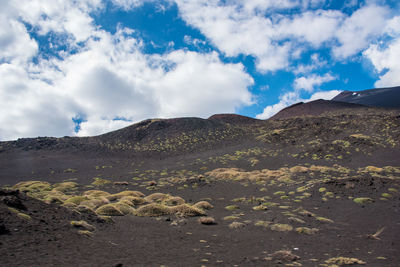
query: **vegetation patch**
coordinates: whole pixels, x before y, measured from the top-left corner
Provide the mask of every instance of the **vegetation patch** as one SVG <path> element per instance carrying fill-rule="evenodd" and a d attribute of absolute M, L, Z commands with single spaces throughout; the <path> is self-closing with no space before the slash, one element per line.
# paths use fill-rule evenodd
<path fill-rule="evenodd" d="M 295 229 L 296 232 L 301 234 L 305 234 L 312 235 L 318 232 L 320 230 L 316 228 L 300 227 L 299 227 Z"/>
<path fill-rule="evenodd" d="M 366 197 L 357 197 L 359 198 L 355 198 L 352 200 L 356 203 L 360 204 L 364 204 L 373 202 L 373 199 Z"/>
<path fill-rule="evenodd" d="M 135 215 L 140 216 L 149 216 L 153 217 L 167 215 L 172 213 L 171 209 L 168 206 L 160 204 L 155 203 L 151 203 L 140 207 L 137 209 L 136 210 Z"/>
<path fill-rule="evenodd" d="M 231 225 L 230 223 L 228 227 L 231 229 L 236 229 L 245 227 L 245 224 L 240 222 L 235 222 L 237 221 L 231 223 Z"/>
<path fill-rule="evenodd" d="M 272 224 L 270 227 L 271 230 L 276 231 L 282 232 L 291 231 L 293 230 L 293 227 L 291 225 L 287 224 L 282 224 L 276 223 L 278 224 Z"/>
<path fill-rule="evenodd" d="M 363 261 L 356 258 L 340 257 L 333 257 L 335 258 L 331 258 L 325 261 L 325 263 L 330 264 L 336 265 L 337 266 L 341 266 L 358 264 L 363 265 L 367 263 Z"/>
<path fill-rule="evenodd" d="M 106 216 L 123 216 L 124 214 L 123 212 L 116 207 L 116 205 L 112 204 L 107 204 L 102 206 L 95 210 L 96 214 Z"/>
<path fill-rule="evenodd" d="M 201 201 L 196 203 L 193 206 L 197 208 L 205 210 L 209 210 L 214 208 L 215 207 L 208 202 L 206 201 Z"/>

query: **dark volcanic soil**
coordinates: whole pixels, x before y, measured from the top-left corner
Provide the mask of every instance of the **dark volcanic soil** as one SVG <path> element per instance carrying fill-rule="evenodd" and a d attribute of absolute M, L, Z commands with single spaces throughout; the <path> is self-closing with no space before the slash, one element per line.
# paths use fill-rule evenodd
<path fill-rule="evenodd" d="M 88 138 L 39 138 L 0 143 L 0 183 L 2 187 L 10 187 L 22 181 L 47 181 L 36 188 L 17 187 L 25 192 L 0 191 L 0 253 L 2 266 L 257 266 L 334 266 L 335 257 L 356 258 L 349 262 L 365 262 L 365 266 L 399 266 L 400 206 L 400 112 L 357 107 L 351 114 L 348 110 L 331 110 L 323 115 L 261 121 L 234 115 L 218 115 L 205 120 L 193 118 L 169 120 L 149 120 L 109 134 Z M 203 211 L 216 221 L 213 225 L 205 225 L 198 222 L 202 216 L 193 217 L 174 212 L 156 217 L 138 216 L 138 209 L 147 204 L 135 204 L 128 215 L 111 217 L 112 221 L 98 216 L 93 212 L 97 207 L 66 205 L 70 197 L 81 198 L 86 190 L 100 190 L 112 194 L 127 190 L 141 191 L 146 197 L 157 192 L 182 197 L 190 206 L 204 199 L 214 207 Z M 76 182 L 72 188 L 63 190 L 55 183 Z M 91 226 L 74 227 L 70 221 L 84 221 Z M 159 202 L 171 210 L 178 205 Z"/>

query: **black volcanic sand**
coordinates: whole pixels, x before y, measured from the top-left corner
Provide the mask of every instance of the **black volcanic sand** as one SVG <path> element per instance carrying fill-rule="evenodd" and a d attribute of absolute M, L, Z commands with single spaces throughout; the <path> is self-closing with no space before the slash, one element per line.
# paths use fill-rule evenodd
<path fill-rule="evenodd" d="M 357 109 L 351 116 L 342 111 L 326 113 L 322 116 L 268 121 L 260 121 L 227 115 L 214 116 L 208 120 L 194 119 L 152 120 L 101 136 L 90 138 L 39 138 L 0 143 L 0 184 L 4 187 L 11 187 L 19 182 L 33 180 L 55 183 L 71 181 L 80 185 L 68 194 L 79 195 L 84 191 L 94 189 L 114 193 L 126 190 L 137 190 L 146 195 L 160 192 L 182 197 L 189 205 L 205 199 L 215 207 L 205 212 L 216 220 L 214 225 L 203 225 L 198 222 L 199 217 L 182 217 L 176 214 L 153 217 L 141 217 L 133 215 L 113 216 L 111 221 L 103 219 L 90 211 L 77 212 L 54 203 L 49 204 L 14 190 L 0 191 L 0 253 L 2 266 L 253 266 L 336 266 L 329 259 L 338 257 L 355 258 L 369 266 L 400 266 L 400 230 L 400 112 L 366 109 Z M 70 222 L 84 220 L 94 228 L 87 235 L 78 232 L 80 228 L 73 227 Z M 93 186 L 94 178 L 102 178 L 105 183 Z"/>

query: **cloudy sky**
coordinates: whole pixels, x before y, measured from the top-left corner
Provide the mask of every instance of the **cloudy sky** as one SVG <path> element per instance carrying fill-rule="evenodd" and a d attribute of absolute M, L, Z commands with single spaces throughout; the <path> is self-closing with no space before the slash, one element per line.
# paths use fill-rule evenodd
<path fill-rule="evenodd" d="M 205 118 L 216 113 L 234 113 L 266 119 L 284 107 L 297 102 L 322 98 L 329 99 L 343 90 L 359 90 L 400 85 L 400 6 L 397 0 L 358 1 L 352 0 L 163 0 L 0 0 L 0 140 L 10 140 L 24 137 L 77 135 L 81 136 L 101 134 L 149 118 L 193 116 Z"/>

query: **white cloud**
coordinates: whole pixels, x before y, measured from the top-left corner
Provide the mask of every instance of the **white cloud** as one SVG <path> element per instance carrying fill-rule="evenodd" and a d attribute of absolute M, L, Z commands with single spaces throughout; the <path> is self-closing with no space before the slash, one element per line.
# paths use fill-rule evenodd
<path fill-rule="evenodd" d="M 29 48 L 29 43 L 33 43 L 34 50 L 22 53 L 6 49 L 10 44 L 0 41 L 1 60 L 7 57 L 9 63 L 0 63 L 0 104 L 2 111 L 0 118 L 0 141 L 23 137 L 43 135 L 60 136 L 74 134 L 73 118 L 80 114 L 85 120 L 81 125 L 78 135 L 92 135 L 106 132 L 151 117 L 200 116 L 206 117 L 215 113 L 232 112 L 243 105 L 252 104 L 252 96 L 248 89 L 254 80 L 247 74 L 242 64 L 226 64 L 221 61 L 216 53 L 202 53 L 179 50 L 159 55 L 148 55 L 143 53 L 141 41 L 132 37 L 133 31 L 126 28 L 119 28 L 115 34 L 111 34 L 96 27 L 88 16 L 89 11 L 98 8 L 94 6 L 75 6 L 59 3 L 59 9 L 51 2 L 43 2 L 40 6 L 36 0 L 29 4 L 33 12 L 25 15 L 26 7 L 21 10 L 14 6 L 13 11 L 7 14 L 0 13 L 11 21 L 19 22 L 18 18 L 24 18 L 43 34 L 49 31 L 69 36 L 66 40 L 66 44 L 77 49 L 72 55 L 67 52 L 58 54 L 61 58 L 52 57 L 47 60 L 39 56 L 37 65 L 27 60 L 38 53 L 35 41 L 30 38 L 24 27 L 8 27 L 10 34 L 21 39 L 11 39 L 7 37 L 3 40 L 21 42 Z M 76 44 L 80 40 L 84 41 L 79 48 Z M 125 120 L 114 120 L 122 117 Z"/>
<path fill-rule="evenodd" d="M 390 11 L 387 7 L 371 4 L 363 7 L 355 11 L 351 16 L 346 19 L 336 33 L 336 37 L 341 44 L 333 49 L 333 53 L 337 58 L 344 59 L 357 53 L 367 48 L 371 41 L 382 34 L 386 24 L 390 18 Z"/>
<path fill-rule="evenodd" d="M 6 16 L 0 13 L 0 60 L 7 61 L 17 60 L 20 61 L 25 62 L 35 55 L 38 49 L 38 45 L 35 40 L 31 39 L 24 25 L 20 22 L 15 19 L 10 19 Z"/>
<path fill-rule="evenodd" d="M 388 6 L 378 4 L 374 1 L 369 1 L 351 14 L 347 15 L 340 10 L 329 10 L 315 9 L 322 7 L 327 2 L 323 0 L 293 1 L 261 1 L 257 0 L 245 1 L 234 0 L 226 1 L 214 0 L 210 1 L 206 0 L 193 1 L 187 0 L 176 0 L 182 18 L 189 24 L 199 29 L 217 48 L 231 58 L 241 54 L 255 56 L 257 69 L 261 72 L 265 72 L 286 69 L 291 66 L 292 62 L 300 58 L 302 53 L 312 48 L 317 49 L 323 47 L 329 48 L 334 56 L 333 60 L 345 60 L 361 52 L 378 39 L 389 30 L 396 31 L 399 21 L 392 19 L 392 11 Z M 358 3 L 346 2 L 353 6 Z"/>
<path fill-rule="evenodd" d="M 297 90 L 306 90 L 304 91 L 310 92 L 314 91 L 315 87 L 327 82 L 337 79 L 337 78 L 328 73 L 322 76 L 314 74 L 310 75 L 306 77 L 305 76 L 301 77 L 295 79 L 294 84 L 294 88 Z"/>
<path fill-rule="evenodd" d="M 371 45 L 363 54 L 366 58 L 370 60 L 375 68 L 380 73 L 379 80 L 375 84 L 376 87 L 385 87 L 396 86 L 400 85 L 400 66 L 399 62 L 400 54 L 400 37 L 392 42 L 385 48 L 381 48 L 377 45 Z"/>
<path fill-rule="evenodd" d="M 311 97 L 307 99 L 302 99 L 299 94 L 298 92 L 289 92 L 280 97 L 280 101 L 276 104 L 265 107 L 262 113 L 257 115 L 256 118 L 261 119 L 267 119 L 271 117 L 277 113 L 284 108 L 299 102 L 308 102 L 320 99 L 330 100 L 341 92 L 341 91 L 336 90 L 332 90 L 330 91 L 323 91 L 317 92 L 311 95 Z"/>

